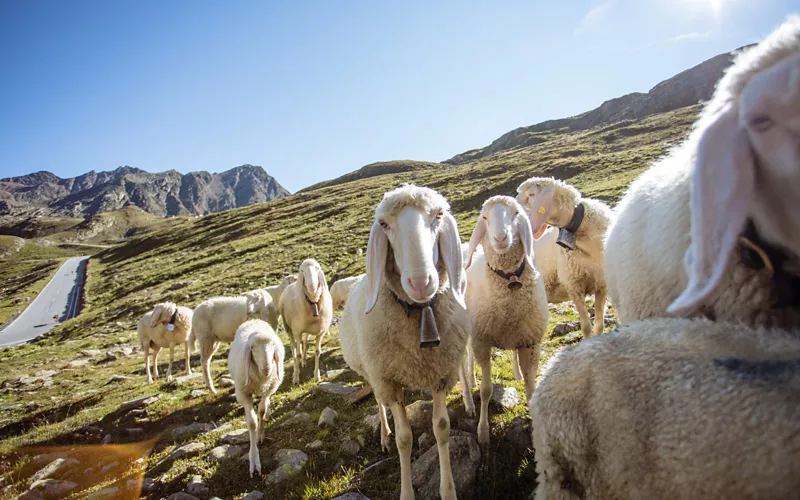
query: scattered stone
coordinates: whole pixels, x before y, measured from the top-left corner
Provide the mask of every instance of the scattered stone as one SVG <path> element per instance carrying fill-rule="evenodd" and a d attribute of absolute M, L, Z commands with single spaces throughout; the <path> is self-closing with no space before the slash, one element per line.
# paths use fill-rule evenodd
<path fill-rule="evenodd" d="M 514 388 L 506 388 L 499 384 L 493 384 L 493 392 L 490 401 L 506 409 L 511 408 L 519 403 L 520 399 L 516 389 Z"/>
<path fill-rule="evenodd" d="M 86 497 L 86 500 L 92 500 L 113 499 L 118 497 L 119 493 L 119 487 L 111 487 L 109 488 L 105 488 L 91 494 Z"/>
<path fill-rule="evenodd" d="M 176 492 L 167 497 L 167 500 L 201 500 L 197 497 L 184 492 Z"/>
<path fill-rule="evenodd" d="M 241 446 L 226 445 L 225 444 L 217 447 L 211 450 L 209 457 L 212 461 L 221 462 L 231 460 L 240 457 L 245 451 L 245 447 Z"/>
<path fill-rule="evenodd" d="M 118 357 L 113 351 L 109 351 L 106 353 L 105 360 L 108 361 L 114 361 L 118 359 Z"/>
<path fill-rule="evenodd" d="M 33 401 L 26 404 L 25 407 L 27 411 L 32 411 L 37 409 L 41 407 L 42 406 L 38 403 Z"/>
<path fill-rule="evenodd" d="M 243 496 L 241 500 L 261 500 L 265 497 L 264 493 L 263 493 L 259 491 L 255 491 L 248 493 L 244 496 Z"/>
<path fill-rule="evenodd" d="M 323 446 L 323 442 L 318 439 L 308 443 L 305 447 L 307 449 L 311 451 L 315 451 L 321 449 Z"/>
<path fill-rule="evenodd" d="M 349 492 L 334 498 L 331 500 L 370 500 L 369 498 L 360 493 L 356 492 Z"/>
<path fill-rule="evenodd" d="M 204 396 L 208 394 L 208 392 L 204 390 L 200 389 L 196 389 L 191 391 L 190 396 L 192 398 L 199 398 Z"/>
<path fill-rule="evenodd" d="M 572 340 L 579 339 L 582 337 L 582 333 L 579 329 L 575 331 L 570 333 L 564 336 L 563 338 L 567 340 Z"/>
<path fill-rule="evenodd" d="M 164 290 L 167 291 L 171 291 L 180 289 L 188 287 L 190 285 L 196 281 L 192 280 L 191 280 L 189 281 L 177 282 L 173 283 L 168 287 Z"/>
<path fill-rule="evenodd" d="M 340 446 L 339 449 L 340 452 L 351 455 L 357 455 L 361 448 L 358 442 L 354 440 L 348 438 L 343 441 Z"/>
<path fill-rule="evenodd" d="M 88 349 L 90 350 L 85 350 L 81 351 L 81 355 L 85 357 L 96 357 L 101 355 L 102 353 L 100 350 L 96 349 Z"/>
<path fill-rule="evenodd" d="M 299 450 L 289 449 L 279 449 L 273 457 L 279 463 L 278 467 L 269 474 L 265 480 L 266 484 L 274 484 L 295 476 L 300 473 L 308 460 L 308 456 L 303 452 Z"/>
<path fill-rule="evenodd" d="M 133 438 L 140 438 L 144 437 L 145 433 L 144 429 L 140 428 L 128 428 L 124 430 L 128 435 L 129 436 Z"/>
<path fill-rule="evenodd" d="M 335 378 L 343 374 L 349 370 L 346 369 L 336 369 L 332 370 L 328 370 L 326 374 L 327 378 Z"/>
<path fill-rule="evenodd" d="M 101 443 L 102 444 L 106 445 L 111 443 L 112 442 L 112 438 L 111 434 L 106 434 L 103 439 Z"/>
<path fill-rule="evenodd" d="M 133 409 L 151 405 L 156 402 L 161 398 L 161 394 L 157 394 L 157 395 L 145 397 L 130 401 L 124 402 L 120 405 L 119 410 L 123 412 L 129 411 Z"/>
<path fill-rule="evenodd" d="M 200 442 L 192 442 L 179 447 L 174 450 L 158 464 L 170 463 L 183 458 L 194 455 L 205 449 L 206 445 Z"/>
<path fill-rule="evenodd" d="M 18 410 L 23 408 L 23 404 L 19 403 L 20 404 L 16 404 L 7 406 L 0 408 L 0 411 L 5 412 L 10 412 Z"/>
<path fill-rule="evenodd" d="M 35 373 L 35 377 L 42 378 L 49 378 L 59 373 L 55 370 L 40 370 Z"/>
<path fill-rule="evenodd" d="M 35 473 L 31 478 L 31 482 L 35 482 L 40 480 L 51 479 L 64 476 L 71 468 L 81 463 L 77 459 L 66 457 L 68 458 L 57 458 Z"/>
<path fill-rule="evenodd" d="M 78 359 L 80 360 L 75 360 L 71 362 L 70 362 L 69 366 L 75 368 L 83 367 L 87 365 L 89 361 L 85 359 Z"/>
<path fill-rule="evenodd" d="M 506 434 L 506 436 L 520 455 L 526 451 L 527 449 L 532 447 L 532 440 L 530 424 L 530 420 L 520 417 L 515 417 L 511 422 Z"/>
<path fill-rule="evenodd" d="M 230 378 L 226 377 L 222 377 L 219 381 L 218 385 L 221 387 L 232 387 L 235 385 L 234 381 Z"/>
<path fill-rule="evenodd" d="M 43 480 L 34 481 L 27 493 L 18 497 L 21 499 L 38 499 L 36 498 L 55 499 L 65 497 L 79 485 L 70 481 L 63 481 L 52 479 L 45 479 Z"/>
<path fill-rule="evenodd" d="M 204 434 L 214 430 L 214 426 L 209 423 L 194 422 L 194 423 L 184 426 L 174 428 L 171 433 L 172 439 L 180 440 Z"/>
<path fill-rule="evenodd" d="M 449 441 L 450 456 L 452 471 L 456 489 L 456 493 L 459 498 L 466 499 L 474 498 L 476 478 L 481 459 L 480 449 L 477 440 L 474 436 L 458 435 L 451 435 Z M 419 498 L 438 498 L 440 479 L 438 452 L 438 446 L 433 446 L 412 464 L 412 482 Z"/>
<path fill-rule="evenodd" d="M 466 432 L 473 434 L 477 434 L 477 427 L 478 423 L 475 419 L 471 418 L 459 418 L 455 423 L 455 428 L 460 430 Z"/>
<path fill-rule="evenodd" d="M 556 323 L 553 330 L 552 337 L 556 337 L 563 336 L 575 330 L 580 329 L 580 322 L 570 321 L 571 322 Z"/>
<path fill-rule="evenodd" d="M 317 387 L 321 391 L 340 396 L 345 397 L 359 390 L 357 387 L 346 386 L 342 384 L 329 382 L 321 382 Z"/>
<path fill-rule="evenodd" d="M 220 440 L 222 444 L 240 445 L 249 443 L 249 430 L 246 428 L 240 429 L 229 432 L 222 436 Z"/>
<path fill-rule="evenodd" d="M 192 372 L 191 374 L 179 376 L 173 379 L 174 383 L 178 384 L 182 384 L 186 383 L 191 380 L 200 377 L 202 374 L 199 372 Z"/>
<path fill-rule="evenodd" d="M 120 382 L 124 381 L 129 380 L 129 377 L 128 377 L 121 375 L 112 375 L 109 380 L 109 382 Z"/>
<path fill-rule="evenodd" d="M 310 421 L 311 419 L 310 415 L 304 412 L 300 412 L 292 416 L 279 425 L 280 428 L 285 428 L 293 426 L 298 424 L 302 424 Z"/>
<path fill-rule="evenodd" d="M 318 422 L 318 427 L 333 427 L 338 416 L 338 413 L 330 407 L 326 407 L 321 413 Z"/>
<path fill-rule="evenodd" d="M 110 472 L 119 467 L 119 465 L 120 465 L 118 461 L 113 461 L 105 465 L 100 469 L 100 473 L 103 474 Z"/>
<path fill-rule="evenodd" d="M 202 498 L 208 497 L 210 493 L 209 487 L 202 481 L 202 476 L 198 475 L 195 475 L 190 478 L 185 490 L 189 494 Z"/>
<path fill-rule="evenodd" d="M 129 415 L 138 418 L 146 418 L 148 413 L 146 409 L 142 408 L 130 410 Z"/>
<path fill-rule="evenodd" d="M 433 408 L 433 401 L 418 400 L 406 407 L 407 416 L 412 429 L 417 430 L 427 428 L 432 426 Z"/>
<path fill-rule="evenodd" d="M 365 443 L 365 439 L 362 435 L 358 434 L 360 435 L 356 435 L 355 440 L 359 443 L 361 447 L 364 447 Z"/>
<path fill-rule="evenodd" d="M 419 436 L 418 440 L 419 450 L 424 452 L 428 450 L 432 446 L 436 443 L 434 436 L 427 432 L 425 432 Z"/>
<path fill-rule="evenodd" d="M 145 477 L 143 478 L 142 479 L 141 490 L 143 493 L 147 493 L 151 492 L 154 488 L 156 484 L 156 482 L 153 478 L 149 478 Z"/>
<path fill-rule="evenodd" d="M 378 432 L 380 425 L 380 418 L 378 414 L 373 415 L 367 415 L 363 420 L 364 425 L 374 433 Z"/>

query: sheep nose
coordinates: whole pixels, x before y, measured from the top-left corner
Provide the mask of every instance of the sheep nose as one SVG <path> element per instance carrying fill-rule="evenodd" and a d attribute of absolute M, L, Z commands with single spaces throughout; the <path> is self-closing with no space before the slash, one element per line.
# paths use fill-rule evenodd
<path fill-rule="evenodd" d="M 493 237 L 495 241 L 499 243 L 503 243 L 507 241 L 509 236 L 505 233 L 501 233 L 503 234 L 495 234 Z"/>
<path fill-rule="evenodd" d="M 409 278 L 408 281 L 412 289 L 418 292 L 423 293 L 430 283 L 431 279 L 429 275 L 424 276 L 420 277 Z"/>

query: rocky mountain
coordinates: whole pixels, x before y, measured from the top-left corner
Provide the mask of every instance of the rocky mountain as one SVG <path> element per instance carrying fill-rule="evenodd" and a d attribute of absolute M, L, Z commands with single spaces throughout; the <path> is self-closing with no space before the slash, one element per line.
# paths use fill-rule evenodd
<path fill-rule="evenodd" d="M 712 96 L 715 85 L 732 62 L 733 53 L 747 47 L 743 47 L 735 51 L 718 55 L 659 83 L 647 93 L 633 93 L 606 101 L 597 108 L 573 117 L 546 121 L 534 125 L 518 128 L 503 135 L 488 146 L 459 154 L 443 162 L 450 165 L 460 164 L 510 149 L 538 144 L 547 140 L 548 133 L 560 131 L 578 131 L 625 120 L 638 119 L 655 114 L 670 111 L 706 101 Z"/>
<path fill-rule="evenodd" d="M 150 214 L 161 216 L 188 214 L 198 215 L 245 206 L 286 196 L 291 194 L 260 166 L 243 165 L 221 173 L 193 172 L 182 174 L 174 170 L 158 173 L 150 173 L 140 169 L 127 166 L 104 172 L 91 171 L 78 177 L 63 179 L 49 172 L 42 171 L 22 176 L 0 179 L 0 215 L 73 217 L 83 218 L 129 206 L 135 206 Z"/>

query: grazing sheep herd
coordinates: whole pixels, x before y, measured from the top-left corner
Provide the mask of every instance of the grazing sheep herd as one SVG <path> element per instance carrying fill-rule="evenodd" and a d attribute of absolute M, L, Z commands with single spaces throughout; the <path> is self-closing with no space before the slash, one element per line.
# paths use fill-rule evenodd
<path fill-rule="evenodd" d="M 194 311 L 168 303 L 159 304 L 138 322 L 148 382 L 152 382 L 148 352 L 170 347 L 169 379 L 175 344 L 185 343 L 186 355 L 199 342 L 204 381 L 213 393 L 209 361 L 221 342 L 232 342 L 227 364 L 250 431 L 250 474 L 262 472 L 258 448 L 270 410 L 269 399 L 284 379 L 284 347 L 275 333 L 279 314 L 290 340 L 295 385 L 306 361 L 309 335 L 316 337 L 314 377 L 319 380 L 320 343 L 330 329 L 334 309 L 344 305 L 338 333 L 345 362 L 368 381 L 378 402 L 382 450 L 391 449 L 386 407 L 391 411 L 400 463 L 400 498 L 414 498 L 411 474 L 412 433 L 404 403 L 404 389 L 429 389 L 433 400 L 433 431 L 438 450 L 441 498 L 457 497 L 449 453 L 450 424 L 445 398 L 459 380 L 467 413 L 474 415 L 475 359 L 481 368 L 478 441 L 488 453 L 491 348 L 513 350 L 515 371 L 525 381 L 538 474 L 537 499 L 586 498 L 788 498 L 800 491 L 796 464 L 800 459 L 800 211 L 792 208 L 800 193 L 800 16 L 794 16 L 759 44 L 737 55 L 686 141 L 635 180 L 614 211 L 558 179 L 535 177 L 521 183 L 515 196 L 493 196 L 484 202 L 468 245 L 462 245 L 456 221 L 445 198 L 431 188 L 405 185 L 385 193 L 375 211 L 366 248 L 366 274 L 337 281 L 329 291 L 321 265 L 311 258 L 300 263 L 296 279 L 288 277 L 278 286 L 203 301 Z M 549 319 L 548 302 L 572 301 L 579 315 L 583 340 L 554 354 L 536 385 L 536 376 Z M 622 326 L 602 336 L 607 294 Z M 594 327 L 586 303 L 586 296 L 594 297 Z M 262 398 L 255 412 L 253 395 Z"/>

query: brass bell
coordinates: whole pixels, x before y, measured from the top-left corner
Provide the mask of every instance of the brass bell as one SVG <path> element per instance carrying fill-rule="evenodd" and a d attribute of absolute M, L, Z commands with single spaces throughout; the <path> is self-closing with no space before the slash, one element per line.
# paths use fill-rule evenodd
<path fill-rule="evenodd" d="M 522 288 L 523 284 L 520 280 L 519 277 L 515 276 L 512 275 L 509 280 L 508 287 L 511 290 L 517 290 L 521 288 Z"/>
<path fill-rule="evenodd" d="M 430 348 L 438 346 L 440 343 L 440 338 L 433 311 L 430 305 L 426 305 L 422 310 L 420 321 L 420 348 Z"/>
<path fill-rule="evenodd" d="M 318 317 L 319 315 L 319 311 L 318 304 L 316 303 L 311 303 L 312 312 L 312 316 L 314 317 Z"/>

